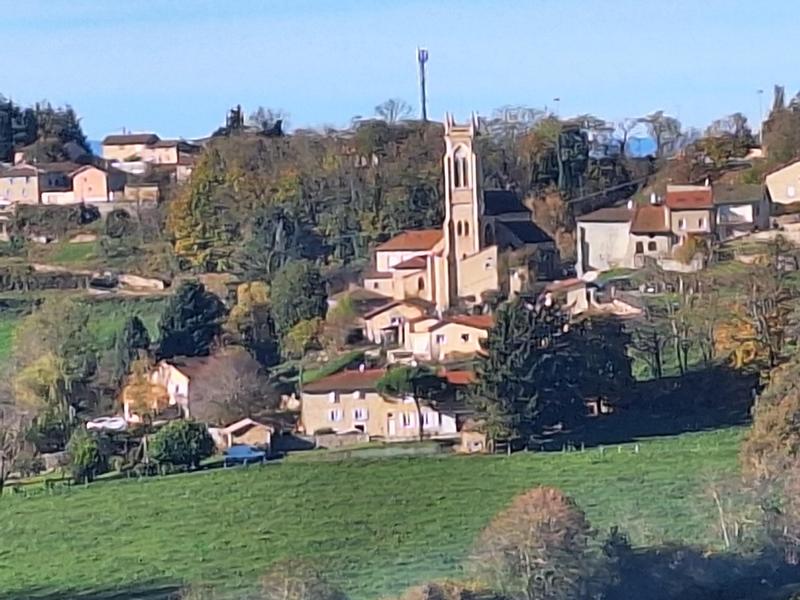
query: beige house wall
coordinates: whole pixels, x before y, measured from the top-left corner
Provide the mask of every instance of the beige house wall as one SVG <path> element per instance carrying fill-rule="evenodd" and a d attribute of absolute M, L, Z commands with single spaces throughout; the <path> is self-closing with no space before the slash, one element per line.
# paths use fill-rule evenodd
<path fill-rule="evenodd" d="M 157 185 L 147 186 L 135 186 L 125 185 L 124 190 L 124 196 L 126 200 L 141 203 L 154 203 L 158 202 L 160 196 L 160 192 Z"/>
<path fill-rule="evenodd" d="M 67 205 L 76 203 L 73 191 L 56 191 L 52 192 L 42 192 L 41 197 L 41 204 L 48 205 Z"/>
<path fill-rule="evenodd" d="M 448 323 L 429 332 L 431 352 L 430 360 L 440 361 L 451 357 L 474 354 L 481 350 L 480 340 L 487 338 L 488 331 L 457 323 Z"/>
<path fill-rule="evenodd" d="M 102 157 L 107 160 L 114 161 L 121 161 L 123 162 L 138 156 L 140 159 L 147 148 L 147 144 L 134 144 L 112 145 L 104 145 L 102 147 Z"/>
<path fill-rule="evenodd" d="M 0 200 L 17 203 L 30 204 L 39 204 L 39 179 L 37 175 L 24 176 L 18 175 L 14 176 L 0 177 Z"/>
<path fill-rule="evenodd" d="M 228 434 L 228 446 L 239 444 L 256 446 L 264 448 L 269 448 L 271 444 L 271 429 L 264 425 L 259 424 L 248 428 L 241 434 Z"/>
<path fill-rule="evenodd" d="M 365 319 L 366 336 L 371 341 L 379 344 L 382 340 L 382 330 L 392 326 L 394 322 L 398 328 L 398 334 L 402 337 L 405 329 L 405 325 L 408 320 L 422 316 L 423 312 L 421 308 L 411 304 L 401 304 L 382 312 L 369 319 Z"/>
<path fill-rule="evenodd" d="M 714 219 L 713 211 L 702 209 L 700 210 L 670 210 L 670 224 L 672 232 L 676 235 L 683 236 L 690 234 L 710 233 L 712 230 Z"/>
<path fill-rule="evenodd" d="M 394 282 L 392 278 L 367 278 L 369 277 L 363 279 L 363 286 L 364 288 L 384 295 L 388 297 L 394 297 Z"/>
<path fill-rule="evenodd" d="M 417 412 L 414 400 L 387 400 L 374 391 L 368 392 L 331 392 L 323 394 L 304 393 L 302 397 L 301 424 L 306 434 L 313 434 L 317 431 L 329 429 L 337 433 L 344 433 L 356 430 L 356 426 L 363 426 L 365 432 L 372 437 L 381 437 L 391 440 L 413 439 L 418 436 Z M 423 414 L 424 432 L 428 435 L 456 434 L 455 420 L 451 417 L 441 414 L 427 406 L 421 408 Z"/>
<path fill-rule="evenodd" d="M 150 162 L 157 164 L 177 164 L 178 160 L 178 150 L 177 145 L 162 147 L 144 147 L 141 153 L 141 158 L 143 161 Z"/>
<path fill-rule="evenodd" d="M 75 202 L 107 202 L 109 199 L 109 195 L 107 174 L 103 171 L 95 167 L 90 166 L 82 169 L 73 176 L 73 190 Z"/>
<path fill-rule="evenodd" d="M 418 256 L 428 256 L 432 254 L 432 250 L 402 250 L 398 251 L 376 251 L 376 270 L 380 272 L 391 272 L 397 264 Z"/>
<path fill-rule="evenodd" d="M 800 201 L 800 160 L 786 167 L 768 175 L 765 180 L 766 185 L 772 202 L 779 204 L 789 204 Z"/>
<path fill-rule="evenodd" d="M 476 302 L 480 302 L 482 292 L 499 289 L 497 246 L 491 246 L 479 252 L 460 261 L 458 266 L 459 272 L 458 282 L 459 286 L 458 293 L 459 297 L 474 297 Z"/>
<path fill-rule="evenodd" d="M 635 264 L 637 254 L 638 255 L 656 258 L 667 257 L 671 256 L 672 244 L 671 236 L 665 235 L 642 235 L 630 234 L 629 239 L 629 254 L 633 259 Z M 639 267 L 643 265 L 634 264 L 633 267 Z"/>
<path fill-rule="evenodd" d="M 415 271 L 395 271 L 394 282 L 394 287 L 397 299 L 410 298 L 420 298 L 428 301 L 432 301 L 432 292 L 433 288 L 432 275 L 427 269 Z"/>
<path fill-rule="evenodd" d="M 590 270 L 604 271 L 620 267 L 632 267 L 629 250 L 629 222 L 584 222 L 578 221 L 577 259 L 576 268 L 579 276 Z"/>

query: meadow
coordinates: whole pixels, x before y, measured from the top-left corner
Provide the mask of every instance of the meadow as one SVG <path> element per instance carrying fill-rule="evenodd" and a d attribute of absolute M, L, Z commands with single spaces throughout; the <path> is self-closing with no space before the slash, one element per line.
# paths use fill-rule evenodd
<path fill-rule="evenodd" d="M 324 570 L 354 600 L 364 600 L 399 594 L 408 585 L 436 578 L 464 576 L 464 564 L 477 533 L 516 494 L 535 485 L 557 485 L 575 497 L 601 535 L 615 524 L 630 534 L 633 544 L 642 546 L 674 541 L 719 549 L 721 541 L 715 529 L 715 507 L 706 492 L 710 480 L 735 473 L 742 428 L 734 428 L 573 452 L 521 453 L 510 456 L 449 456 L 406 458 L 351 458 L 347 460 L 307 460 L 302 453 L 266 466 L 210 471 L 140 480 L 103 480 L 50 495 L 5 495 L 0 501 L 0 538 L 5 541 L 0 562 L 0 588 L 10 597 L 53 596 L 167 583 L 208 582 L 230 590 L 250 587 L 272 560 L 305 557 Z"/>

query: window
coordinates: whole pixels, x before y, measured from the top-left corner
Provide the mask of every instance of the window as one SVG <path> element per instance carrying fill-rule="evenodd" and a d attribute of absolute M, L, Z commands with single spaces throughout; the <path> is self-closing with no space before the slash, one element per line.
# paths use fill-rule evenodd
<path fill-rule="evenodd" d="M 461 338 L 462 342 L 469 342 L 470 336 L 470 334 L 466 333 L 465 333 L 461 335 Z"/>
<path fill-rule="evenodd" d="M 379 288 L 379 284 L 376 280 L 376 282 L 373 282 L 373 289 L 377 289 Z"/>
<path fill-rule="evenodd" d="M 485 228 L 484 237 L 484 241 L 486 245 L 490 246 L 494 244 L 494 234 L 493 229 L 491 225 L 487 224 Z"/>
<path fill-rule="evenodd" d="M 678 228 L 681 230 L 685 230 L 686 228 L 686 220 L 683 218 L 679 218 L 678 221 Z"/>
<path fill-rule="evenodd" d="M 657 249 L 657 245 L 655 241 L 651 241 L 649 242 L 648 243 L 648 251 L 656 251 Z"/>
<path fill-rule="evenodd" d="M 368 409 L 361 407 L 354 409 L 353 414 L 353 419 L 356 421 L 363 421 L 367 420 L 368 416 Z"/>
<path fill-rule="evenodd" d="M 415 422 L 414 413 L 401 413 L 401 419 L 402 427 L 407 428 L 414 427 Z"/>
<path fill-rule="evenodd" d="M 698 221 L 699 227 L 701 229 L 705 229 L 706 227 L 706 220 L 704 217 L 700 217 Z"/>
<path fill-rule="evenodd" d="M 469 235 L 469 224 L 468 222 L 464 222 L 464 235 L 467 236 Z"/>
<path fill-rule="evenodd" d="M 425 286 L 424 277 L 419 277 L 418 280 L 418 290 L 421 291 L 425 289 Z"/>
<path fill-rule="evenodd" d="M 439 344 L 443 344 L 445 341 L 445 335 L 441 334 L 436 334 L 435 339 L 436 343 Z"/>
<path fill-rule="evenodd" d="M 329 402 L 332 403 L 339 403 L 339 399 L 337 394 L 334 390 L 329 393 Z"/>
<path fill-rule="evenodd" d="M 458 236 L 461 236 L 463 233 L 462 222 L 458 220 L 456 230 Z"/>
<path fill-rule="evenodd" d="M 332 422 L 336 422 L 340 421 L 342 417 L 342 413 L 341 409 L 331 409 L 333 410 L 329 410 L 328 416 L 328 420 Z"/>
<path fill-rule="evenodd" d="M 464 188 L 469 187 L 469 180 L 467 154 L 465 149 L 462 146 L 456 149 L 454 156 L 454 162 L 453 169 L 454 173 L 453 180 L 453 184 L 455 188 Z"/>
<path fill-rule="evenodd" d="M 643 253 L 644 249 L 643 242 L 636 242 L 635 251 L 636 254 L 640 254 Z"/>
<path fill-rule="evenodd" d="M 439 426 L 439 417 L 438 413 L 434 412 L 426 412 L 422 414 L 424 428 L 431 428 Z"/>

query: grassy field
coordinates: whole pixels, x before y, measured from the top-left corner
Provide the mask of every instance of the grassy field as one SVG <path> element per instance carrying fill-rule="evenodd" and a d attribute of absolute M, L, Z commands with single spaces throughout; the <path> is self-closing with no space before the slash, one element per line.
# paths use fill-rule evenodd
<path fill-rule="evenodd" d="M 105 347 L 111 342 L 115 333 L 121 329 L 125 319 L 130 315 L 138 315 L 144 322 L 153 338 L 157 337 L 157 323 L 166 300 L 160 297 L 150 298 L 127 298 L 115 297 L 111 298 L 95 299 L 90 301 L 91 310 L 90 329 L 100 347 Z M 17 311 L 0 311 L 0 362 L 10 355 L 12 349 L 14 332 L 24 315 Z M 56 298 L 72 292 L 49 292 L 42 294 L 50 298 Z M 29 297 L 32 302 L 34 297 Z"/>
<path fill-rule="evenodd" d="M 151 582 L 210 582 L 230 589 L 252 585 L 270 562 L 285 557 L 308 557 L 356 600 L 364 600 L 398 593 L 408 585 L 433 578 L 459 577 L 475 535 L 515 494 L 538 484 L 556 485 L 574 495 L 600 532 L 616 524 L 628 531 L 637 546 L 672 540 L 718 547 L 720 538 L 714 533 L 714 507 L 704 491 L 709 480 L 736 471 L 740 428 L 642 442 L 639 453 L 633 445 L 569 453 L 519 454 L 509 457 L 439 457 L 308 461 L 298 455 L 282 463 L 244 469 L 219 470 L 138 481 L 108 481 L 50 496 L 5 496 L 0 503 L 0 538 L 4 540 L 0 586 L 7 594 L 34 597 L 31 589 L 52 593 L 118 588 Z"/>

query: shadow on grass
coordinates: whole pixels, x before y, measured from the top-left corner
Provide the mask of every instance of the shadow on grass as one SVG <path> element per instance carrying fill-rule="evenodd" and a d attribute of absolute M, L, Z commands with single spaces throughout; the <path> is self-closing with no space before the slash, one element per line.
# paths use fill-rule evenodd
<path fill-rule="evenodd" d="M 0 592 L 0 600 L 151 600 L 175 600 L 179 597 L 182 586 L 176 584 L 160 583 L 152 583 L 101 589 L 84 590 L 74 589 L 62 589 L 56 590 L 45 588 L 32 588 L 21 590 Z"/>
<path fill-rule="evenodd" d="M 644 598 L 651 600 L 787 600 L 800 590 L 800 567 L 785 564 L 781 557 L 768 551 L 750 555 L 724 554 L 708 554 L 699 549 L 677 545 L 667 545 L 658 547 L 626 551 L 618 556 L 618 575 L 614 584 L 606 590 L 605 600 L 625 600 Z"/>
<path fill-rule="evenodd" d="M 758 380 L 757 374 L 742 373 L 723 366 L 715 366 L 707 369 L 692 371 L 681 377 L 671 377 L 637 383 L 626 397 L 616 404 L 612 413 L 588 418 L 578 425 L 567 430 L 555 432 L 537 439 L 534 445 L 546 450 L 558 450 L 569 445 L 584 445 L 588 447 L 599 445 L 624 443 L 650 437 L 671 436 L 683 433 L 716 430 L 749 423 L 754 390 Z"/>

